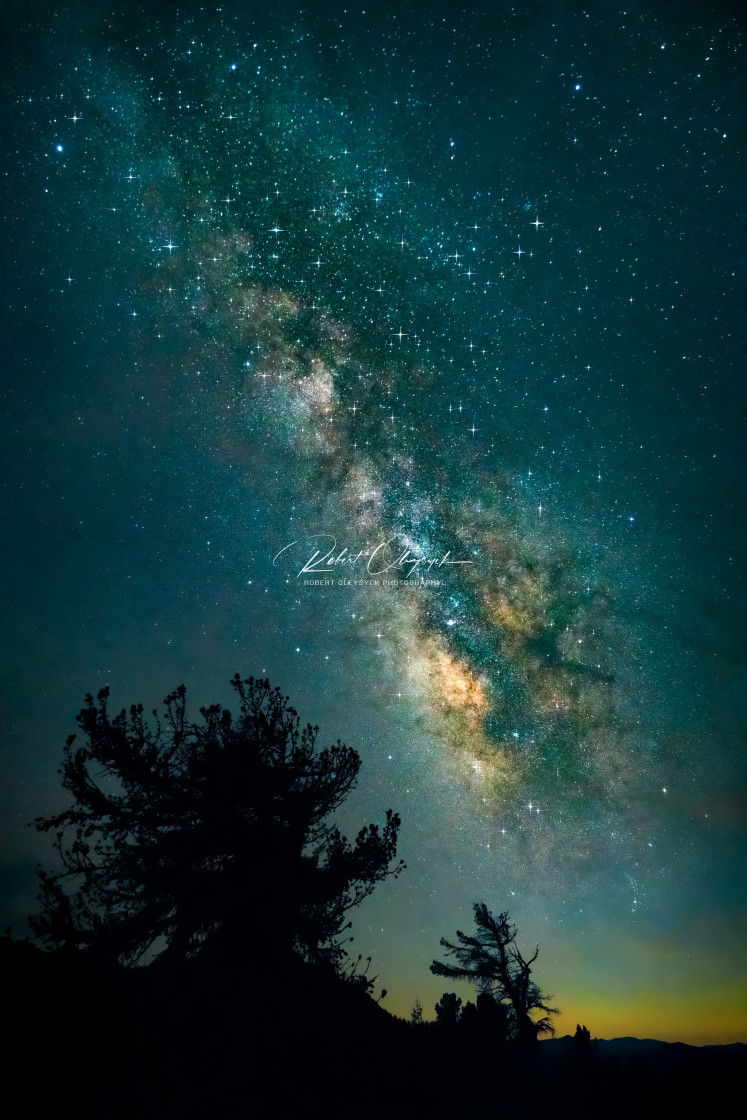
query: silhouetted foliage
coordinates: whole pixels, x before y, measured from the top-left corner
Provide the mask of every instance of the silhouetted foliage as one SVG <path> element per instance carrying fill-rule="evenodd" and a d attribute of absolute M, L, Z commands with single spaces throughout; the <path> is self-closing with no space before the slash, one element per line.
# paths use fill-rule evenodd
<path fill-rule="evenodd" d="M 233 680 L 240 706 L 236 717 L 218 707 L 204 709 L 197 724 L 187 720 L 183 687 L 166 699 L 166 717 L 147 727 L 140 706 L 109 718 L 106 689 L 79 714 L 82 745 L 69 738 L 62 771 L 71 806 L 37 827 L 54 832 L 63 867 L 58 874 L 42 873 L 41 913 L 33 920 L 38 937 L 57 952 L 0 937 L 0 968 L 13 1040 L 5 1055 L 19 1082 L 33 1085 L 36 1112 L 59 1110 L 60 1086 L 69 1085 L 79 1120 L 239 1117 L 248 1113 L 294 1116 L 314 1103 L 377 1118 L 383 1115 L 524 1115 L 528 1093 L 550 1102 L 556 1117 L 631 1116 L 644 1099 L 657 1113 L 671 1111 L 679 1095 L 699 1116 L 714 1112 L 714 1086 L 726 1086 L 724 1102 L 742 1089 L 745 1057 L 729 1048 L 692 1048 L 631 1039 L 592 1043 L 585 1025 L 567 1038 L 518 1047 L 510 1040 L 535 1041 L 555 1012 L 530 976 L 537 951 L 526 960 L 516 946 L 516 929 L 505 912 L 493 918 L 484 904 L 475 905 L 476 934 L 441 942 L 449 958 L 432 964 L 433 973 L 477 984 L 474 1003 L 446 992 L 436 1007 L 437 1023 L 425 1023 L 417 1000 L 409 1022 L 393 1017 L 371 995 L 371 958 L 347 957 L 343 938 L 348 912 L 394 869 L 398 817 L 389 813 L 384 827 L 368 826 L 349 844 L 329 819 L 353 786 L 361 761 L 342 744 L 317 752 L 315 729 L 300 730 L 296 714 L 267 682 Z M 152 968 L 132 968 L 146 953 L 156 961 Z M 65 1025 L 61 1031 L 39 1030 L 50 1023 Z"/>
<path fill-rule="evenodd" d="M 365 966 L 361 965 L 363 958 L 361 953 L 357 958 L 348 957 L 340 964 L 339 973 L 351 986 L 371 994 L 378 976 L 369 976 L 368 971 L 372 962 L 372 956 L 367 956 Z M 387 995 L 387 989 L 382 989 L 381 993 L 375 1002 L 379 1003 Z M 354 938 L 348 938 L 350 942 Z"/>
<path fill-rule="evenodd" d="M 417 1026 L 423 1023 L 423 1013 L 422 1006 L 417 996 L 412 1009 L 410 1021 Z"/>
<path fill-rule="evenodd" d="M 592 1060 L 593 1052 L 593 1047 L 590 1032 L 585 1025 L 582 1026 L 577 1024 L 576 1031 L 573 1040 L 573 1052 L 576 1060 L 581 1066 L 586 1065 Z"/>
<path fill-rule="evenodd" d="M 31 920 L 36 936 L 49 947 L 72 945 L 126 965 L 152 955 L 177 963 L 203 956 L 209 946 L 227 960 L 260 955 L 266 970 L 281 968 L 289 953 L 343 970 L 345 951 L 338 939 L 348 914 L 387 876 L 397 876 L 405 864 L 393 866 L 400 817 L 388 810 L 383 828 L 370 823 L 351 844 L 329 818 L 354 786 L 360 767 L 359 754 L 339 742 L 321 751 L 316 748 L 317 727 L 300 728 L 297 712 L 270 682 L 236 675 L 232 681 L 240 706 L 236 717 L 219 705 L 200 709 L 201 721 L 188 721 L 184 685 L 166 697 L 164 716 L 149 727 L 140 704 L 111 718 L 108 711 L 108 687 L 87 701 L 76 719 L 85 742 L 77 746 L 75 734 L 67 739 L 61 773 L 73 804 L 56 816 L 36 820 L 40 831 L 54 830 L 62 869 L 55 874 L 39 869 L 41 912 Z"/>
<path fill-rule="evenodd" d="M 481 1032 L 495 1041 L 508 1039 L 511 1029 L 511 1023 L 509 1013 L 504 1003 L 499 1002 L 490 991 L 485 990 L 478 993 L 476 1000 L 476 1007 L 478 1024 Z"/>
<path fill-rule="evenodd" d="M 548 998 L 530 978 L 531 966 L 538 956 L 538 947 L 529 959 L 525 959 L 516 945 L 516 928 L 505 911 L 494 918 L 484 903 L 475 903 L 474 910 L 477 932 L 474 937 L 457 930 L 458 945 L 441 938 L 440 945 L 459 963 L 455 965 L 434 960 L 430 967 L 434 974 L 456 979 L 467 979 L 476 984 L 481 991 L 490 993 L 494 1000 L 504 1005 L 509 1015 L 512 1035 L 519 1040 L 525 1042 L 536 1040 L 540 1033 L 554 1033 L 550 1017 L 559 1011 L 545 1002 Z M 530 1013 L 537 1010 L 544 1013 L 539 1019 L 533 1019 Z"/>
<path fill-rule="evenodd" d="M 456 1028 L 460 1020 L 462 1000 L 454 992 L 449 993 L 444 993 L 440 1001 L 435 1005 L 436 1017 L 436 1021 L 439 1025 L 448 1029 Z"/>
<path fill-rule="evenodd" d="M 461 1031 L 475 1035 L 480 1031 L 480 1020 L 476 1005 L 472 1001 L 468 1001 L 463 1005 L 459 1019 L 459 1024 Z"/>

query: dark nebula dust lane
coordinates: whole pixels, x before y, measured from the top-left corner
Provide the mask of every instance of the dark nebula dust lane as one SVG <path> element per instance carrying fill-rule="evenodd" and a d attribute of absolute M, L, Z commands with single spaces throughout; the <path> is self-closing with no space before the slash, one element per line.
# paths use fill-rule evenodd
<path fill-rule="evenodd" d="M 232 672 L 269 676 L 330 741 L 340 735 L 363 756 L 360 787 L 345 810 L 352 823 L 391 806 L 401 813 L 406 876 L 378 891 L 357 916 L 356 940 L 372 955 L 397 1013 L 436 1002 L 443 985 L 427 971 L 441 936 L 468 922 L 474 900 L 511 912 L 529 942 L 541 941 L 547 984 L 570 1021 L 587 1020 L 594 1032 L 731 1042 L 743 1031 L 744 988 L 734 984 L 744 900 L 739 860 L 743 758 L 740 448 L 743 237 L 740 214 L 742 24 L 725 9 L 548 5 L 393 6 L 191 6 L 108 14 L 84 2 L 67 11 L 11 9 L 5 58 L 7 186 L 5 443 L 5 913 L 18 929 L 33 904 L 33 863 L 44 854 L 25 823 L 56 805 L 58 755 L 85 692 L 110 684 L 115 702 L 153 704 L 183 680 L 194 706 L 226 698 Z"/>

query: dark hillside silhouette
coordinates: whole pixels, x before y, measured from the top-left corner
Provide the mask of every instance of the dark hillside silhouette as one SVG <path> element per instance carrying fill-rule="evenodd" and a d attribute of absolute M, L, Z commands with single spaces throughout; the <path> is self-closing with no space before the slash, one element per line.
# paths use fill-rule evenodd
<path fill-rule="evenodd" d="M 165 715 L 148 726 L 140 705 L 110 717 L 107 690 L 88 700 L 77 718 L 82 735 L 67 740 L 61 776 L 72 801 L 66 810 L 36 825 L 54 834 L 61 868 L 41 873 L 41 909 L 31 922 L 42 946 L 0 938 L 5 1018 L 12 1028 L 3 1056 L 18 1083 L 27 1087 L 32 1116 L 72 1110 L 79 1120 L 190 1120 L 327 1114 L 366 1118 L 525 1115 L 537 1099 L 557 1117 L 630 1117 L 673 1113 L 711 1115 L 723 1093 L 742 1086 L 745 1053 L 740 1049 L 703 1050 L 630 1040 L 598 1044 L 580 1024 L 574 1037 L 538 1043 L 555 1011 L 531 976 L 537 952 L 525 959 L 507 912 L 494 917 L 483 903 L 475 905 L 476 934 L 440 941 L 451 961 L 432 964 L 435 974 L 473 982 L 479 990 L 473 1003 L 446 991 L 428 1022 L 417 1002 L 410 1022 L 390 1016 L 368 960 L 347 955 L 349 914 L 385 877 L 398 875 L 404 864 L 395 863 L 399 816 L 389 811 L 382 826 L 366 825 L 350 843 L 330 819 L 356 782 L 361 759 L 342 743 L 318 751 L 316 728 L 301 729 L 297 714 L 267 681 L 235 679 L 237 715 L 216 706 L 201 710 L 198 722 L 188 720 L 184 687 L 167 697 Z"/>

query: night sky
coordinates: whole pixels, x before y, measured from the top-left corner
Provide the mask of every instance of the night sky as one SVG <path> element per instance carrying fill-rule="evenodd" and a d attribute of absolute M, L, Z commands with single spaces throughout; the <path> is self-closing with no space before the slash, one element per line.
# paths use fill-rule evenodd
<path fill-rule="evenodd" d="M 397 809 L 405 875 L 380 887 L 354 917 L 352 951 L 370 954 L 390 1011 L 407 1016 L 417 996 L 429 1018 L 446 982 L 428 973 L 440 937 L 471 929 L 472 902 L 511 912 L 523 947 L 541 946 L 534 976 L 562 1010 L 557 1028 L 705 1043 L 747 1040 L 743 594 L 744 466 L 744 31 L 731 6 L 689 2 L 411 4 L 257 3 L 198 5 L 6 4 L 2 66 L 4 115 L 3 407 L 2 924 L 24 937 L 35 896 L 34 864 L 54 853 L 27 823 L 64 805 L 57 766 L 85 694 L 110 684 L 114 709 L 141 700 L 149 710 L 182 681 L 192 706 L 230 701 L 233 672 L 277 683 L 324 743 L 340 738 L 362 755 L 360 783 L 341 814 L 347 830 Z"/>

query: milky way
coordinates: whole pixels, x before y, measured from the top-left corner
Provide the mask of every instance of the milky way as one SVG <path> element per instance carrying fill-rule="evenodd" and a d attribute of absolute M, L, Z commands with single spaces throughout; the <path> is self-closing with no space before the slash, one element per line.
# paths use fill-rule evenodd
<path fill-rule="evenodd" d="M 710 869 L 723 857 L 732 869 L 736 705 L 719 708 L 719 688 L 732 689 L 734 506 L 720 501 L 734 468 L 732 308 L 738 304 L 718 220 L 701 240 L 704 214 L 728 215 L 736 180 L 728 89 L 741 29 L 692 9 L 666 18 L 644 5 L 603 18 L 537 6 L 532 22 L 508 10 L 428 8 L 422 21 L 383 6 L 366 15 L 279 6 L 262 16 L 238 6 L 107 20 L 82 7 L 91 21 L 52 15 L 42 30 L 19 19 L 11 102 L 23 191 L 13 200 L 15 302 L 9 300 L 17 364 L 7 415 L 13 453 L 13 532 L 31 544 L 11 576 L 17 589 L 9 646 L 27 651 L 8 671 L 12 742 L 26 743 L 12 767 L 12 839 L 28 869 L 34 852 L 20 825 L 49 808 L 58 751 L 84 693 L 110 682 L 116 701 L 153 703 L 183 679 L 195 705 L 223 697 L 231 673 L 267 675 L 330 740 L 340 735 L 363 756 L 361 786 L 347 810 L 350 826 L 391 806 L 401 812 L 407 876 L 366 903 L 355 931 L 404 1015 L 415 997 L 440 993 L 426 969 L 441 936 L 467 926 L 473 900 L 511 911 L 530 941 L 541 940 L 551 984 L 573 1016 L 625 1001 L 627 977 L 639 970 L 638 1011 L 668 952 L 664 989 L 707 971 L 701 913 L 716 907 L 724 961 L 730 960 L 735 880 L 713 885 Z M 49 672 L 71 657 L 30 730 L 20 715 L 34 674 Z M 30 889 L 11 879 L 11 917 L 22 911 Z M 45 66 L 22 72 L 33 41 Z"/>

